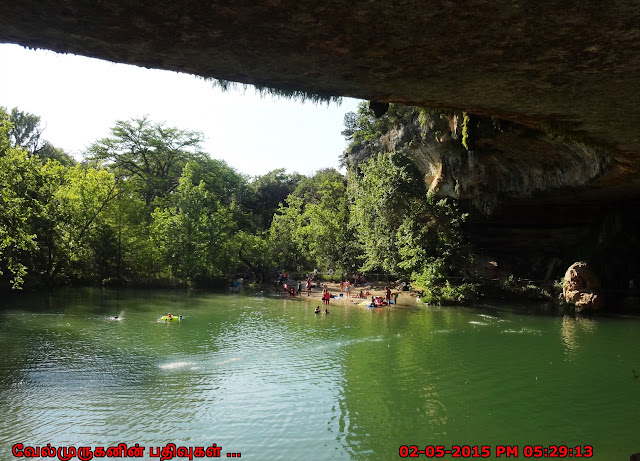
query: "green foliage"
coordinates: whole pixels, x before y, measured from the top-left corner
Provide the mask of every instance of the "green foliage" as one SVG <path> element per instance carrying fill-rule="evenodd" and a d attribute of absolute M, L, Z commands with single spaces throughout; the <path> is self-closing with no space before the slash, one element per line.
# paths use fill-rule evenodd
<path fill-rule="evenodd" d="M 40 126 L 40 117 L 35 115 L 20 111 L 16 108 L 13 108 L 9 117 L 12 126 L 8 133 L 10 142 L 13 147 L 18 147 L 26 150 L 29 155 L 33 155 L 37 153 L 41 135 L 43 130 Z"/>
<path fill-rule="evenodd" d="M 388 111 L 381 118 L 376 118 L 369 108 L 367 102 L 363 102 L 359 104 L 357 112 L 350 112 L 345 115 L 344 120 L 345 129 L 341 133 L 350 144 L 347 148 L 345 153 L 347 157 L 351 158 L 349 165 L 343 158 L 343 162 L 347 166 L 356 166 L 365 161 L 367 156 L 356 156 L 352 158 L 353 153 L 360 150 L 364 147 L 374 145 L 379 142 L 380 138 L 394 127 L 400 124 L 407 123 L 414 118 L 420 118 L 425 111 L 414 107 L 396 104 L 391 104 Z"/>
<path fill-rule="evenodd" d="M 182 280 L 191 281 L 201 278 L 209 278 L 222 276 L 226 267 L 225 248 L 228 236 L 235 228 L 230 209 L 220 204 L 219 200 L 208 191 L 204 180 L 196 184 L 194 180 L 194 163 L 188 163 L 185 167 L 176 192 L 173 197 L 173 206 L 166 208 L 157 208 L 152 214 L 151 237 L 165 266 L 166 274 Z"/>
<path fill-rule="evenodd" d="M 459 227 L 464 218 L 451 204 L 428 195 L 422 176 L 408 157 L 400 154 L 374 156 L 349 172 L 348 178 L 332 169 L 318 171 L 311 178 L 277 169 L 250 181 L 223 162 L 199 152 L 201 134 L 167 127 L 144 118 L 116 122 L 110 137 L 94 142 L 85 163 L 79 164 L 47 142 L 33 156 L 14 144 L 25 135 L 11 137 L 11 116 L 0 109 L 0 278 L 3 287 L 54 285 L 65 283 L 119 284 L 166 283 L 173 285 L 200 285 L 231 276 L 250 274 L 257 280 L 266 281 L 274 265 L 296 271 L 309 270 L 314 267 L 337 274 L 359 270 L 381 270 L 394 275 L 422 274 L 420 281 L 430 278 L 422 273 L 436 257 L 443 264 L 438 273 L 451 277 L 465 252 Z M 355 127 L 350 136 L 356 139 L 371 139 L 404 117 L 418 114 L 414 110 L 394 105 L 380 121 L 363 114 L 353 120 Z M 441 280 L 440 299 L 464 299 L 462 288 L 453 287 Z M 25 118 L 37 124 L 38 118 Z"/>
<path fill-rule="evenodd" d="M 512 274 L 507 277 L 501 281 L 501 287 L 503 290 L 507 292 L 512 291 L 517 291 L 518 289 L 518 284 L 515 279 L 515 278 Z"/>
<path fill-rule="evenodd" d="M 122 283 L 167 277 L 183 280 L 220 276 L 230 269 L 226 253 L 229 240 L 237 227 L 236 221 L 248 215 L 244 201 L 248 189 L 247 179 L 222 162 L 209 159 L 198 152 L 199 134 L 173 129 L 141 119 L 131 122 L 118 122 L 113 130 L 114 138 L 100 141 L 93 146 L 93 165 L 78 165 L 49 144 L 49 154 L 40 150 L 38 156 L 29 157 L 26 151 L 16 147 L 9 134 L 13 127 L 6 111 L 0 109 L 0 176 L 2 208 L 0 212 L 0 280 L 18 288 L 28 281 L 34 286 L 38 284 L 54 285 L 67 282 Z M 99 167 L 103 161 L 110 167 L 111 172 Z M 151 201 L 157 209 L 154 215 Z M 51 158 L 60 158 L 64 163 Z"/>
<path fill-rule="evenodd" d="M 247 268 L 259 283 L 265 282 L 270 273 L 270 269 L 274 264 L 271 250 L 269 243 L 268 236 L 258 235 L 254 235 L 244 231 L 240 231 L 233 236 L 227 243 L 227 253 L 229 256 L 229 269 L 228 274 L 245 273 Z"/>
<path fill-rule="evenodd" d="M 462 144 L 468 151 L 469 149 L 469 127 L 470 119 L 467 113 L 463 111 L 462 139 Z"/>
<path fill-rule="evenodd" d="M 151 243 L 149 237 L 149 230 L 144 202 L 134 193 L 128 189 L 128 184 L 120 182 L 119 192 L 104 211 L 100 224 L 95 233 L 92 233 L 91 240 L 95 253 L 96 269 L 94 275 L 96 281 L 105 284 L 125 284 L 135 279 L 150 278 L 159 270 L 155 258 L 157 250 Z"/>
<path fill-rule="evenodd" d="M 14 290 L 21 288 L 28 270 L 28 255 L 38 249 L 35 233 L 30 225 L 32 219 L 39 211 L 39 204 L 30 192 L 38 186 L 41 180 L 38 168 L 34 161 L 28 157 L 25 150 L 18 148 L 12 147 L 9 138 L 9 133 L 12 127 L 8 114 L 0 106 L 0 281 L 8 278 L 8 282 Z"/>
<path fill-rule="evenodd" d="M 261 229 L 269 229 L 275 212 L 279 209 L 280 205 L 285 203 L 287 196 L 293 192 L 304 177 L 297 173 L 287 174 L 285 169 L 282 168 L 271 171 L 264 175 L 255 177 L 250 185 L 253 195 L 248 200 L 248 205 L 251 209 L 258 220 L 256 224 Z"/>
<path fill-rule="evenodd" d="M 34 223 L 34 229 L 38 236 L 40 252 L 34 263 L 37 272 L 43 275 L 45 284 L 54 284 L 78 279 L 93 280 L 98 264 L 95 260 L 96 245 L 100 246 L 103 242 L 95 235 L 101 226 L 105 211 L 117 194 L 114 175 L 103 169 L 86 168 L 80 165 L 68 168 L 55 161 L 49 161 L 40 169 L 44 179 L 39 192 L 40 213 Z"/>
<path fill-rule="evenodd" d="M 390 155 L 380 154 L 360 165 L 360 172 L 352 169 L 349 176 L 349 189 L 352 202 L 351 215 L 352 225 L 358 229 L 358 238 L 363 249 L 363 271 L 382 270 L 391 274 L 406 275 L 421 271 L 425 261 L 433 255 L 440 255 L 451 267 L 470 253 L 463 240 L 460 226 L 466 216 L 461 214 L 445 200 L 438 200 L 428 194 L 424 179 L 411 160 L 403 154 L 395 153 Z"/>
<path fill-rule="evenodd" d="M 303 201 L 299 197 L 289 196 L 286 201 L 286 207 L 282 203 L 274 216 L 269 231 L 269 244 L 272 249 L 272 253 L 277 265 L 284 265 L 290 270 L 300 271 L 313 264 L 309 256 L 304 232 L 302 230 L 305 226 Z"/>
<path fill-rule="evenodd" d="M 42 163 L 46 163 L 47 160 L 54 160 L 63 165 L 69 167 L 76 165 L 77 163 L 73 157 L 66 153 L 61 149 L 54 146 L 48 141 L 44 141 L 41 147 L 37 151 L 36 156 L 40 159 Z"/>
<path fill-rule="evenodd" d="M 427 192 L 423 177 L 409 158 L 401 153 L 393 153 L 388 155 L 382 154 L 370 158 L 349 173 L 349 191 L 352 202 L 351 217 L 353 227 L 358 229 L 357 235 L 362 248 L 363 258 L 362 271 L 383 271 L 395 276 L 411 276 L 412 284 L 423 290 L 425 302 L 441 304 L 467 302 L 475 298 L 478 285 L 466 283 L 454 286 L 448 281 L 453 277 L 461 277 L 463 271 L 473 260 L 469 245 L 465 241 L 461 228 L 466 216 L 458 211 L 456 206 L 445 199 L 437 199 Z"/>
<path fill-rule="evenodd" d="M 286 267 L 290 270 L 307 270 L 311 267 L 318 267 L 322 270 L 348 271 L 356 266 L 358 255 L 357 246 L 354 236 L 354 230 L 350 223 L 345 178 L 335 170 L 322 170 L 310 178 L 303 179 L 295 190 L 280 207 L 273 219 L 269 234 L 275 260 L 277 265 Z"/>
<path fill-rule="evenodd" d="M 500 291 L 502 296 L 508 299 L 510 298 L 515 299 L 540 300 L 547 300 L 551 299 L 551 294 L 546 290 L 532 284 L 527 281 L 519 280 L 512 274 L 500 281 Z M 560 283 L 560 293 L 562 290 L 561 281 Z"/>
<path fill-rule="evenodd" d="M 335 170 L 325 170 L 317 173 L 312 179 L 315 187 L 315 198 L 311 195 L 304 201 L 306 205 L 304 215 L 306 225 L 302 232 L 307 243 L 308 253 L 314 263 L 314 267 L 318 267 L 323 270 L 348 271 L 356 267 L 358 247 L 355 243 L 355 230 L 351 224 L 346 192 L 347 190 L 345 178 Z M 302 192 L 299 189 L 294 194 Z"/>
<path fill-rule="evenodd" d="M 12 274 L 11 286 L 18 288 L 27 281 L 26 276 L 31 273 L 31 281 L 52 284 L 62 280 L 88 276 L 96 266 L 94 258 L 95 249 L 91 244 L 100 242 L 94 235 L 98 228 L 105 210 L 116 194 L 115 182 L 112 174 L 104 170 L 89 169 L 79 166 L 67 167 L 52 159 L 43 164 L 37 157 L 29 156 L 25 149 L 13 147 L 8 135 L 11 125 L 5 112 L 0 111 L 0 181 L 2 205 L 0 215 L 0 271 Z"/>
<path fill-rule="evenodd" d="M 447 265 L 443 258 L 431 258 L 421 272 L 413 273 L 412 282 L 413 286 L 423 292 L 421 300 L 428 304 L 464 304 L 476 300 L 478 296 L 478 291 L 479 285 L 472 283 L 463 283 L 456 285 L 452 285 L 447 274 Z"/>
<path fill-rule="evenodd" d="M 157 197 L 162 198 L 177 188 L 182 169 L 188 161 L 203 158 L 203 154 L 199 151 L 202 140 L 202 133 L 165 127 L 163 123 L 153 123 L 146 116 L 128 121 L 117 121 L 111 132 L 112 136 L 98 141 L 90 147 L 87 159 L 100 165 L 104 164 L 110 167 L 120 181 L 125 180 L 133 184 L 149 208 Z"/>
<path fill-rule="evenodd" d="M 562 277 L 555 280 L 552 285 L 552 290 L 554 294 L 564 293 L 563 292 L 564 288 L 563 287 L 564 281 L 564 277 Z"/>

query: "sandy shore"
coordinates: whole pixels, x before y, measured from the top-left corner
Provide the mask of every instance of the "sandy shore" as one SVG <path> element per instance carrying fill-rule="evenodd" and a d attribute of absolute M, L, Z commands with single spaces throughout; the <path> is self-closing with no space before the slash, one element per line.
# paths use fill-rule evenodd
<path fill-rule="evenodd" d="M 347 297 L 346 291 L 342 291 L 342 297 L 340 297 L 341 292 L 339 283 L 326 282 L 329 293 L 335 297 L 330 299 L 330 304 L 358 304 L 363 301 L 370 301 L 372 296 L 380 296 L 386 298 L 385 287 L 384 283 L 376 284 L 368 283 L 363 286 L 351 287 L 351 297 Z M 302 290 L 297 299 L 304 299 L 317 300 L 318 304 L 322 306 L 323 282 L 319 282 L 313 284 L 310 296 L 307 296 L 304 282 L 302 285 Z M 394 294 L 398 292 L 397 305 L 415 305 L 417 295 L 410 291 L 402 291 L 392 288 L 392 300 Z M 292 281 L 292 286 L 297 286 L 297 283 Z M 365 297 L 359 298 L 361 291 Z"/>

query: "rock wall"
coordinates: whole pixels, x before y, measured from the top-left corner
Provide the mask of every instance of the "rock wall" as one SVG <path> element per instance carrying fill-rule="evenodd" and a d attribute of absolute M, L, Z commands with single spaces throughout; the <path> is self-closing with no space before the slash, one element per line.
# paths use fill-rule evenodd
<path fill-rule="evenodd" d="M 563 270 L 578 259 L 590 261 L 607 289 L 622 289 L 631 277 L 640 272 L 640 237 L 635 237 L 636 229 L 640 228 L 640 199 L 612 186 L 620 173 L 619 164 L 607 151 L 515 124 L 489 118 L 471 117 L 467 123 L 467 149 L 462 145 L 464 117 L 462 113 L 422 112 L 415 110 L 410 117 L 400 119 L 379 138 L 353 146 L 345 152 L 345 164 L 356 164 L 374 153 L 399 151 L 411 156 L 433 192 L 439 196 L 459 199 L 462 210 L 470 213 L 465 225 L 467 233 L 477 253 L 494 262 L 499 273 L 505 275 L 512 273 L 525 278 L 554 280 L 563 276 Z"/>
<path fill-rule="evenodd" d="M 468 133 L 464 140 L 469 149 L 462 145 L 465 114 L 449 114 L 415 111 L 411 116 L 395 125 L 379 139 L 353 147 L 345 153 L 346 163 L 355 163 L 377 151 L 388 152 L 397 151 L 409 155 L 424 174 L 430 190 L 438 196 L 471 201 L 476 209 L 487 215 L 491 215 L 503 201 L 518 198 L 529 198 L 543 193 L 561 194 L 563 189 L 580 189 L 611 171 L 612 158 L 608 153 L 581 143 L 554 138 L 540 131 L 532 130 L 520 125 L 483 117 L 467 116 Z"/>
<path fill-rule="evenodd" d="M 638 167 L 640 156 L 640 137 L 638 133 L 640 81 L 640 10 L 636 1 L 567 0 L 560 2 L 515 2 L 511 0 L 428 1 L 386 0 L 320 2 L 316 0 L 211 0 L 207 1 L 179 0 L 134 1 L 128 0 L 23 0 L 0 2 L 0 41 L 90 56 L 113 61 L 165 69 L 291 91 L 305 91 L 327 96 L 348 96 L 383 102 L 393 102 L 430 107 L 444 107 L 507 119 L 534 128 L 549 122 L 563 124 L 574 132 L 580 132 L 621 152 L 618 158 Z"/>

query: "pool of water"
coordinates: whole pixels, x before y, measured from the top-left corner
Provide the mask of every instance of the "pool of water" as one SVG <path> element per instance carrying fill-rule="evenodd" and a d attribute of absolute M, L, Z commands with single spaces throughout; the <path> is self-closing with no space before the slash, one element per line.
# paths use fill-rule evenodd
<path fill-rule="evenodd" d="M 170 443 L 186 447 L 222 447 L 221 457 L 240 452 L 243 459 L 346 459 L 363 460 L 400 459 L 400 446 L 489 446 L 490 459 L 497 459 L 498 446 L 515 446 L 523 460 L 525 445 L 593 447 L 593 460 L 625 460 L 640 449 L 640 321 L 633 319 L 526 315 L 510 309 L 407 306 L 389 309 L 367 309 L 345 300 L 330 304 L 330 315 L 314 314 L 315 302 L 208 293 L 74 290 L 46 298 L 23 296 L 6 301 L 0 316 L 3 331 L 0 338 L 4 359 L 0 364 L 0 459 L 12 459 L 13 445 L 110 447 L 122 443 L 145 446 L 144 459 L 151 459 L 150 448 L 161 448 Z M 181 323 L 163 324 L 156 320 L 169 312 L 185 316 Z"/>

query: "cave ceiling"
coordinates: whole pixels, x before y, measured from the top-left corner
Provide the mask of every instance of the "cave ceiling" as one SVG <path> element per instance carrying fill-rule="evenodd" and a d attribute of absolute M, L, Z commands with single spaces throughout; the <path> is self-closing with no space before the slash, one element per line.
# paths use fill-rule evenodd
<path fill-rule="evenodd" d="M 326 96 L 342 96 L 439 108 L 449 108 L 507 119 L 535 128 L 547 123 L 612 149 L 619 171 L 623 171 L 628 185 L 635 185 L 640 149 L 640 9 L 637 1 L 606 2 L 591 0 L 557 2 L 505 0 L 455 2 L 442 0 L 374 0 L 355 2 L 340 0 L 230 0 L 139 0 L 24 0 L 17 2 L 0 2 L 0 41 L 100 58 L 106 60 L 288 90 L 300 90 Z"/>

